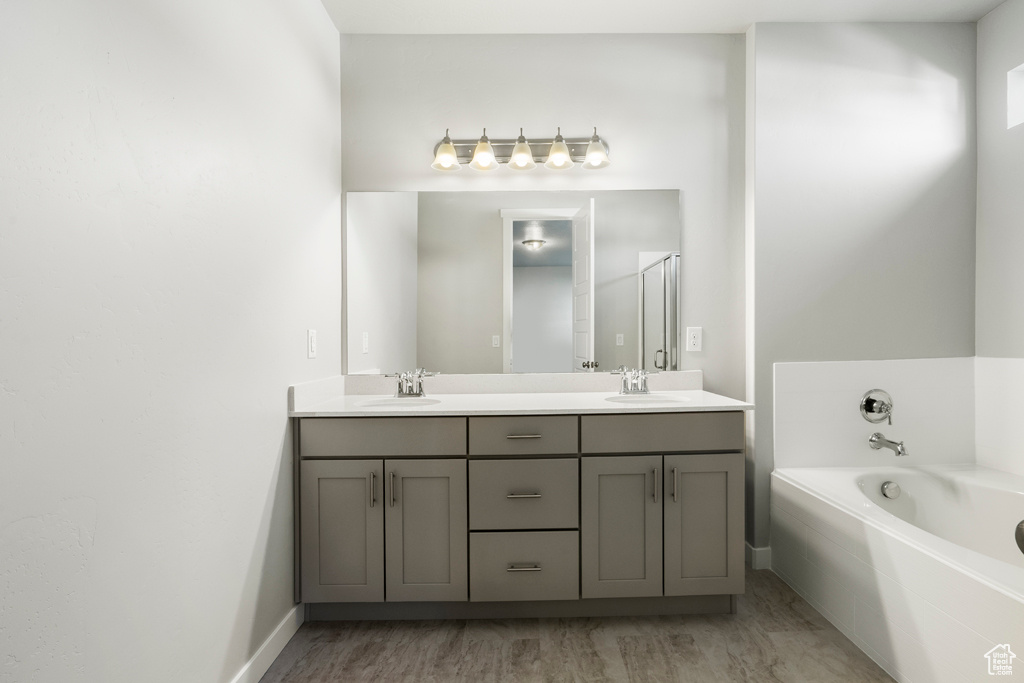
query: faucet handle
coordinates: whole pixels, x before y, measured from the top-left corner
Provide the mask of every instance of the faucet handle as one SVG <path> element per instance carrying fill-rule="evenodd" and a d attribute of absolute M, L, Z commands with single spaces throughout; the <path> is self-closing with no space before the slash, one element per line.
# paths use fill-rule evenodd
<path fill-rule="evenodd" d="M 865 393 L 860 403 L 860 411 L 863 418 L 870 423 L 877 424 L 887 420 L 890 426 L 892 423 L 893 401 L 890 395 L 882 389 L 874 389 Z"/>

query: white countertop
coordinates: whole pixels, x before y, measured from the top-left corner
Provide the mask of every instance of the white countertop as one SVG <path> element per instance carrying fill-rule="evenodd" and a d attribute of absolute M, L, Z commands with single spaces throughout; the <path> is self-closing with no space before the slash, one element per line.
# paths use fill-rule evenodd
<path fill-rule="evenodd" d="M 396 398 L 390 395 L 339 395 L 288 413 L 293 417 L 438 416 L 580 414 L 697 412 L 753 410 L 752 404 L 700 390 L 678 390 L 674 391 L 658 391 L 634 397 L 623 397 L 613 392 L 573 392 L 430 394 L 425 399 L 409 398 Z"/>

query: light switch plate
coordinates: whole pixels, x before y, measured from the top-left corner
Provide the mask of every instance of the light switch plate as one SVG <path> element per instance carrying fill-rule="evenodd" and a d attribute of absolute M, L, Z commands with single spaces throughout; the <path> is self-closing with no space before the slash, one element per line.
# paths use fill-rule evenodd
<path fill-rule="evenodd" d="M 686 351 L 691 352 L 698 352 L 702 350 L 702 327 L 686 327 Z"/>
<path fill-rule="evenodd" d="M 497 348 L 499 348 L 501 344 L 500 335 L 493 335 L 492 338 L 492 347 Z"/>
<path fill-rule="evenodd" d="M 623 346 L 624 344 L 624 334 L 620 333 L 619 333 L 617 334 L 616 335 L 616 346 Z"/>
<path fill-rule="evenodd" d="M 307 329 L 307 359 L 315 359 L 317 356 L 317 338 L 315 329 Z"/>
<path fill-rule="evenodd" d="M 369 332 L 362 332 L 362 353 L 367 354 L 369 350 Z"/>

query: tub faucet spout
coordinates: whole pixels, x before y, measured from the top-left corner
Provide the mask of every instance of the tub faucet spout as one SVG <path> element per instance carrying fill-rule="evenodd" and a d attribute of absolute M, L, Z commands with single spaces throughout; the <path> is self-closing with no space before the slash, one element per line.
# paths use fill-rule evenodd
<path fill-rule="evenodd" d="M 896 456 L 905 456 L 909 454 L 905 447 L 903 442 L 896 442 L 885 438 L 883 434 L 879 433 L 874 433 L 869 440 L 869 444 L 872 449 L 878 450 L 884 447 L 892 450 Z"/>

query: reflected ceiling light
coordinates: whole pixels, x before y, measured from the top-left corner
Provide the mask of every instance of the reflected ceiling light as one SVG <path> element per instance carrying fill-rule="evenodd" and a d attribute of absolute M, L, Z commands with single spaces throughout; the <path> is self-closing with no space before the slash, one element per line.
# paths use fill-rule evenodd
<path fill-rule="evenodd" d="M 586 156 L 583 165 L 583 169 L 598 169 L 607 167 L 610 163 L 605 147 L 598 135 L 595 126 L 593 135 L 591 138 L 586 152 Z"/>
<path fill-rule="evenodd" d="M 529 144 L 523 134 L 523 130 L 521 127 L 520 134 L 513 148 L 507 165 L 509 169 L 518 170 L 529 170 L 535 168 L 537 164 L 534 160 L 532 151 Z"/>
<path fill-rule="evenodd" d="M 529 239 L 522 242 L 528 249 L 535 251 L 540 249 L 546 242 L 545 240 L 541 239 Z"/>
<path fill-rule="evenodd" d="M 461 166 L 458 160 L 457 153 L 449 135 L 448 129 L 446 129 L 446 133 L 443 139 L 437 148 L 434 161 L 431 165 L 432 168 L 441 171 L 457 171 L 461 170 Z"/>
<path fill-rule="evenodd" d="M 560 126 L 555 138 L 551 146 L 545 166 L 550 169 L 563 170 L 571 168 L 575 165 L 571 158 L 569 149 L 560 133 Z"/>
<path fill-rule="evenodd" d="M 486 171 L 495 170 L 498 166 L 494 151 L 486 135 L 486 128 L 484 128 L 483 133 L 476 146 L 470 166 L 477 170 Z"/>

